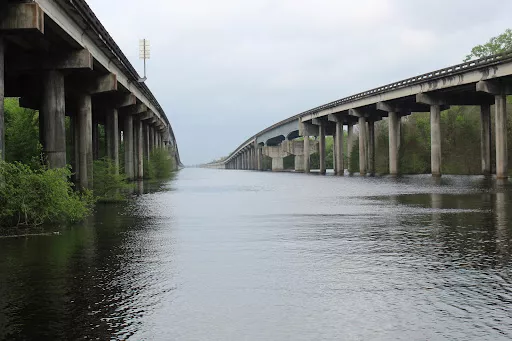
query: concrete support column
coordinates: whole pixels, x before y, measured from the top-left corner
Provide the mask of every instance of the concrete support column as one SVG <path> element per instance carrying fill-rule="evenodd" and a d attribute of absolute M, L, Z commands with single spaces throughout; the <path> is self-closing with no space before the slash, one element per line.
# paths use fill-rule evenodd
<path fill-rule="evenodd" d="M 136 165 L 136 176 L 139 180 L 143 178 L 144 153 L 143 150 L 143 135 L 142 122 L 137 116 L 134 120 L 134 124 L 135 146 L 135 151 L 136 157 L 135 161 Z"/>
<path fill-rule="evenodd" d="M 41 109 L 41 114 L 43 118 L 45 149 L 44 151 L 50 168 L 60 168 L 66 166 L 66 143 L 65 120 L 65 98 L 64 75 L 59 71 L 55 70 L 51 70 L 44 73 L 42 102 Z"/>
<path fill-rule="evenodd" d="M 332 135 L 333 139 L 332 151 L 333 165 L 333 171 L 334 175 L 337 175 L 338 171 L 337 172 L 336 154 L 336 133 L 335 133 Z"/>
<path fill-rule="evenodd" d="M 149 135 L 149 144 L 150 154 L 154 149 L 154 127 L 150 124 L 148 125 Z"/>
<path fill-rule="evenodd" d="M 116 169 L 117 175 L 119 171 L 119 142 L 118 119 L 118 112 L 116 108 L 110 108 L 106 110 L 106 122 L 105 129 L 106 133 L 107 157 L 112 160 L 114 164 Z"/>
<path fill-rule="evenodd" d="M 325 136 L 325 124 L 323 121 L 319 126 L 319 160 L 320 174 L 325 174 L 326 172 L 326 157 Z"/>
<path fill-rule="evenodd" d="M 5 77 L 5 46 L 3 38 L 0 35 L 0 161 L 5 160 L 5 140 L 4 109 L 4 105 L 5 83 L 4 79 Z"/>
<path fill-rule="evenodd" d="M 91 95 L 83 93 L 79 96 L 78 103 L 78 122 L 79 128 L 78 132 L 79 136 L 78 141 L 79 139 L 79 161 L 78 165 L 79 171 L 79 184 L 81 189 L 90 189 L 93 185 L 93 162 L 92 127 L 92 110 Z"/>
<path fill-rule="evenodd" d="M 259 171 L 262 171 L 263 169 L 263 159 L 262 148 L 258 146 L 257 150 L 257 166 Z"/>
<path fill-rule="evenodd" d="M 309 136 L 304 136 L 304 172 L 306 173 L 310 173 L 310 153 Z"/>
<path fill-rule="evenodd" d="M 98 121 L 93 116 L 92 127 L 92 131 L 93 151 L 93 160 L 98 160 L 99 158 L 99 132 Z"/>
<path fill-rule="evenodd" d="M 148 124 L 143 123 L 143 127 L 144 145 L 144 154 L 145 158 L 149 163 L 150 151 L 150 128 Z"/>
<path fill-rule="evenodd" d="M 507 139 L 507 123 L 506 100 L 506 95 L 495 95 L 495 107 L 496 113 L 495 113 L 496 155 L 496 175 L 498 179 L 504 179 L 508 178 L 508 162 Z"/>
<path fill-rule="evenodd" d="M 335 155 L 336 171 L 336 175 L 344 176 L 344 154 L 343 145 L 344 135 L 343 126 L 343 122 L 339 121 L 341 122 L 336 122 L 336 132 L 334 144 L 335 146 Z"/>
<path fill-rule="evenodd" d="M 351 172 L 353 167 L 351 158 L 353 146 L 353 125 L 352 123 L 348 123 L 347 148 L 347 157 L 348 163 L 347 167 L 349 170 L 349 172 Z"/>
<path fill-rule="evenodd" d="M 77 185 L 79 185 L 80 174 L 79 173 L 79 164 L 80 160 L 79 153 L 79 147 L 80 141 L 79 143 L 80 131 L 79 118 L 78 113 L 74 113 L 76 114 L 70 118 L 70 127 L 72 132 L 73 150 L 73 159 L 71 163 L 73 175 L 73 182 Z"/>
<path fill-rule="evenodd" d="M 272 171 L 283 171 L 284 169 L 284 158 L 282 157 L 273 157 L 272 160 Z"/>
<path fill-rule="evenodd" d="M 441 176 L 441 138 L 440 115 L 440 105 L 431 105 L 430 122 L 431 120 L 431 168 L 432 176 L 438 177 Z"/>
<path fill-rule="evenodd" d="M 361 176 L 365 176 L 367 171 L 367 167 L 366 142 L 367 137 L 366 132 L 366 118 L 364 117 L 359 117 L 359 162 L 360 174 Z"/>
<path fill-rule="evenodd" d="M 295 167 L 295 171 L 298 172 L 303 172 L 304 170 L 304 161 L 305 155 L 295 155 L 295 161 L 294 163 Z"/>
<path fill-rule="evenodd" d="M 369 121 L 368 124 L 368 157 L 369 163 L 368 167 L 369 173 L 372 176 L 376 175 L 375 174 L 375 136 L 374 121 Z"/>
<path fill-rule="evenodd" d="M 398 175 L 398 157 L 399 159 L 398 150 L 398 141 L 399 137 L 398 134 L 399 120 L 399 116 L 397 112 L 389 112 L 388 117 L 389 115 L 388 129 L 389 127 L 389 171 L 390 175 L 394 176 Z"/>
<path fill-rule="evenodd" d="M 124 154 L 125 174 L 128 180 L 134 180 L 135 176 L 134 169 L 135 171 L 134 160 L 134 138 L 133 119 L 133 115 L 126 115 L 124 119 L 124 129 L 123 133 L 124 147 Z"/>
<path fill-rule="evenodd" d="M 480 114 L 481 120 L 481 150 L 482 172 L 485 175 L 491 175 L 491 132 L 490 105 L 481 105 L 481 110 Z"/>

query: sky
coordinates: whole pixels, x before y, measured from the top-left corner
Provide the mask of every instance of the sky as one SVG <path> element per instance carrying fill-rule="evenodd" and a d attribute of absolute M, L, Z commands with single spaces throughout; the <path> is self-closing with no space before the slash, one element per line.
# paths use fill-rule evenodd
<path fill-rule="evenodd" d="M 150 39 L 151 55 L 147 68 L 148 77 L 147 84 L 165 111 L 175 132 L 182 162 L 186 165 L 204 163 L 226 156 L 249 137 L 279 121 L 325 103 L 389 83 L 462 62 L 473 46 L 484 43 L 511 26 L 512 0 L 469 1 L 465 0 L 359 0 L 355 1 L 333 0 L 87 0 L 89 5 L 139 73 L 143 74 L 143 63 L 138 58 L 138 42 L 140 38 Z"/>

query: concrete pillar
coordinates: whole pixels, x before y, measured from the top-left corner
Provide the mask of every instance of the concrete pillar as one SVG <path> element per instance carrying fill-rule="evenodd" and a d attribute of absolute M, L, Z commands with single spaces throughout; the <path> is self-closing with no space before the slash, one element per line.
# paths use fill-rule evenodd
<path fill-rule="evenodd" d="M 344 135 L 343 126 L 343 122 L 339 121 L 341 122 L 336 122 L 336 132 L 334 144 L 336 146 L 335 151 L 336 175 L 340 175 L 343 176 L 344 174 L 344 154 L 343 145 Z"/>
<path fill-rule="evenodd" d="M 135 173 L 138 180 L 143 178 L 144 153 L 143 150 L 143 136 L 142 121 L 137 117 L 134 118 L 134 124 L 135 146 L 135 150 L 136 160 L 135 158 L 136 168 Z"/>
<path fill-rule="evenodd" d="M 149 136 L 149 146 L 150 154 L 154 149 L 154 127 L 150 124 L 148 124 Z"/>
<path fill-rule="evenodd" d="M 99 158 L 99 126 L 97 119 L 93 117 L 92 126 L 92 131 L 93 151 L 93 160 L 98 160 Z"/>
<path fill-rule="evenodd" d="M 5 83 L 4 79 L 5 75 L 5 46 L 3 38 L 0 35 L 0 161 L 5 160 L 5 140 L 4 111 L 4 105 Z"/>
<path fill-rule="evenodd" d="M 148 124 L 143 123 L 144 143 L 144 151 L 145 161 L 146 159 L 149 163 L 150 151 L 150 128 Z"/>
<path fill-rule="evenodd" d="M 353 146 L 353 125 L 352 123 L 348 123 L 347 140 L 347 157 L 348 163 L 347 167 L 349 170 L 349 172 L 351 172 L 353 167 L 352 166 L 352 162 L 351 157 Z"/>
<path fill-rule="evenodd" d="M 367 166 L 366 161 L 367 163 L 366 146 L 366 138 L 367 140 L 366 133 L 366 118 L 364 117 L 359 117 L 359 162 L 360 174 L 361 176 L 365 176 L 367 171 Z"/>
<path fill-rule="evenodd" d="M 431 105 L 430 122 L 431 120 L 431 169 L 432 175 L 437 177 L 441 176 L 441 138 L 440 115 L 440 105 Z"/>
<path fill-rule="evenodd" d="M 397 112 L 389 112 L 388 116 L 389 116 L 388 126 L 389 130 L 389 171 L 390 175 L 394 176 L 398 175 L 398 157 L 399 159 L 398 150 L 398 141 L 399 137 L 398 134 L 399 120 L 399 116 Z"/>
<path fill-rule="evenodd" d="M 256 152 L 257 150 L 257 166 L 259 171 L 262 171 L 263 169 L 263 159 L 262 148 L 258 146 Z"/>
<path fill-rule="evenodd" d="M 284 169 L 284 158 L 282 157 L 273 157 L 272 160 L 272 171 L 283 171 Z"/>
<path fill-rule="evenodd" d="M 319 127 L 319 160 L 320 174 L 325 174 L 326 172 L 326 157 L 325 136 L 325 124 L 326 123 L 322 122 Z"/>
<path fill-rule="evenodd" d="M 298 172 L 303 172 L 304 170 L 304 161 L 305 155 L 295 155 L 295 161 L 294 163 L 295 167 L 295 171 Z"/>
<path fill-rule="evenodd" d="M 128 180 L 135 180 L 134 165 L 134 138 L 133 119 L 133 115 L 126 115 L 124 119 L 124 128 L 123 132 L 124 146 L 124 156 L 125 174 Z"/>
<path fill-rule="evenodd" d="M 74 115 L 70 117 L 70 128 L 72 140 L 72 148 L 73 146 L 72 155 L 72 159 L 70 163 L 72 171 L 72 181 L 77 185 L 79 185 L 79 166 L 78 168 L 79 162 L 79 131 L 78 116 L 75 112 Z"/>
<path fill-rule="evenodd" d="M 92 110 L 91 95 L 83 93 L 79 95 L 78 102 L 78 122 L 79 128 L 78 132 L 79 136 L 79 161 L 78 165 L 79 171 L 79 184 L 81 189 L 90 189 L 93 185 L 93 161 L 92 148 L 93 150 L 92 141 Z"/>
<path fill-rule="evenodd" d="M 118 114 L 118 110 L 115 108 L 108 108 L 106 111 L 106 122 L 105 127 L 106 137 L 106 141 L 107 157 L 112 160 L 116 169 L 116 174 L 120 173 L 119 172 L 119 147 Z"/>
<path fill-rule="evenodd" d="M 335 133 L 332 135 L 333 139 L 332 151 L 333 163 L 333 172 L 335 176 L 338 172 L 337 173 L 336 155 L 336 133 Z"/>
<path fill-rule="evenodd" d="M 376 175 L 375 174 L 375 136 L 374 121 L 369 121 L 368 124 L 368 157 L 369 163 L 368 167 L 369 173 L 372 176 Z"/>
<path fill-rule="evenodd" d="M 481 105 L 481 111 L 480 115 L 481 119 L 481 150 L 482 172 L 485 175 L 491 175 L 491 132 L 490 105 Z"/>
<path fill-rule="evenodd" d="M 309 173 L 310 171 L 310 153 L 309 136 L 304 136 L 304 171 L 305 173 Z"/>
<path fill-rule="evenodd" d="M 495 95 L 495 108 L 496 112 L 495 114 L 496 154 L 496 175 L 498 179 L 504 179 L 508 178 L 508 163 L 507 140 L 507 123 L 506 100 L 506 95 Z"/>
<path fill-rule="evenodd" d="M 43 117 L 45 149 L 44 151 L 50 168 L 57 168 L 66 167 L 66 143 L 65 120 L 65 97 L 64 76 L 60 71 L 54 70 L 46 71 L 43 78 L 43 92 L 41 110 L 41 114 Z"/>

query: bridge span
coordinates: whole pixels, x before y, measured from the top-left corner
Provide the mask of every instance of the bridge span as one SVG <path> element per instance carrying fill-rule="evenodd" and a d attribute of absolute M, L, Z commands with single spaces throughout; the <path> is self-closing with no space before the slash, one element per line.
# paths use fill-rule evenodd
<path fill-rule="evenodd" d="M 126 57 L 84 0 L 36 0 L 28 1 L 14 0 L 2 5 L 0 9 L 0 160 L 5 159 L 4 120 L 4 97 L 18 97 L 20 106 L 39 110 L 40 138 L 48 165 L 52 168 L 64 167 L 70 163 L 80 185 L 84 188 L 92 187 L 92 162 L 98 155 L 99 125 L 104 125 L 106 134 L 106 154 L 114 161 L 118 170 L 120 165 L 119 154 L 121 142 L 124 147 L 124 170 L 129 179 L 142 178 L 144 166 L 152 149 L 166 147 L 175 159 L 177 165 L 181 165 L 178 148 L 172 127 L 163 109 Z M 70 130 L 73 155 L 70 160 L 66 160 L 66 133 L 65 116 L 70 116 Z"/>
<path fill-rule="evenodd" d="M 433 176 L 441 176 L 441 138 L 440 113 L 452 105 L 465 106 L 479 106 L 481 110 L 481 154 L 483 174 L 491 174 L 491 105 L 494 105 L 496 151 L 496 174 L 498 179 L 508 178 L 507 131 L 506 96 L 512 94 L 512 52 L 501 54 L 467 62 L 386 85 L 328 103 L 293 116 L 275 124 L 252 136 L 235 149 L 225 160 L 207 165 L 214 168 L 262 170 L 262 156 L 266 155 L 272 157 L 272 170 L 279 171 L 283 169 L 283 157 L 295 154 L 295 170 L 303 172 L 310 172 L 310 157 L 305 157 L 318 149 L 320 160 L 320 173 L 326 173 L 326 162 L 325 137 L 329 135 L 334 136 L 334 167 L 336 175 L 343 175 L 345 169 L 351 166 L 344 164 L 344 126 L 347 127 L 348 153 L 351 153 L 355 126 L 359 130 L 359 159 L 360 175 L 373 175 L 375 171 L 375 136 L 374 123 L 387 117 L 389 124 L 389 173 L 396 176 L 399 172 L 398 155 L 401 118 L 416 112 L 430 112 L 431 138 L 431 168 Z M 312 141 L 309 137 L 316 137 L 316 141 Z M 301 143 L 303 148 L 297 148 Z"/>

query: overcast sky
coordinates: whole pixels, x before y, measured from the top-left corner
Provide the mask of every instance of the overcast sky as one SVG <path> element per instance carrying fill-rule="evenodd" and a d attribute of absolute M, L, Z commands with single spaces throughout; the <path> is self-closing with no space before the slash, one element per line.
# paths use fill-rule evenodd
<path fill-rule="evenodd" d="M 483 43 L 511 26 L 512 0 L 471 1 L 465 0 L 359 0 L 355 1 L 327 0 L 87 0 L 90 6 L 135 67 L 142 75 L 142 62 L 138 60 L 138 38 L 148 38 L 151 43 L 151 59 L 148 64 L 148 85 L 166 112 L 176 135 L 182 161 L 187 165 L 205 162 L 227 155 L 247 138 L 276 122 L 327 102 L 385 84 L 461 62 L 474 45 Z"/>

